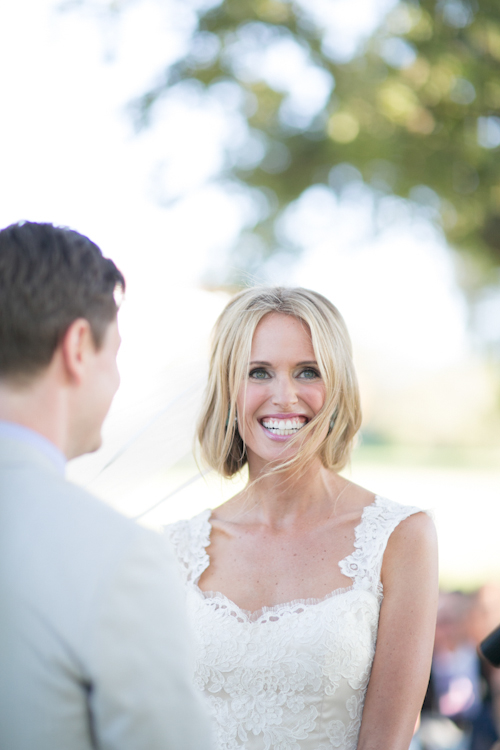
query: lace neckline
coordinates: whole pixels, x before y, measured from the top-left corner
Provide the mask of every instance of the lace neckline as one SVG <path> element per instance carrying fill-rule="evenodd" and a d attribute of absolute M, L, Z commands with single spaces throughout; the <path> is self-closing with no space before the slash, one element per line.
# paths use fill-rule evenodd
<path fill-rule="evenodd" d="M 298 599 L 270 606 L 263 606 L 261 609 L 254 611 L 247 610 L 242 608 L 225 595 L 219 592 L 203 591 L 196 584 L 193 586 L 202 599 L 214 605 L 216 609 L 224 609 L 239 622 L 256 622 L 258 621 L 262 623 L 276 621 L 280 620 L 285 613 L 299 614 L 307 608 L 312 606 L 316 607 L 333 599 L 344 594 L 354 591 L 354 585 L 343 588 L 338 588 L 322 597 L 318 598 Z"/>
<path fill-rule="evenodd" d="M 348 555 L 339 561 L 338 565 L 343 575 L 353 578 L 353 584 L 346 587 L 339 587 L 320 598 L 298 599 L 270 606 L 264 606 L 258 610 L 252 611 L 243 609 L 222 592 L 201 590 L 198 584 L 200 577 L 210 564 L 210 559 L 206 549 L 210 544 L 212 510 L 208 509 L 202 512 L 198 517 L 202 525 L 200 529 L 203 541 L 202 545 L 200 565 L 198 574 L 192 582 L 193 589 L 206 601 L 214 604 L 217 608 L 226 609 L 239 621 L 247 621 L 254 622 L 265 617 L 265 621 L 278 620 L 284 612 L 292 612 L 299 613 L 307 607 L 320 605 L 336 597 L 352 591 L 356 588 L 357 575 L 359 566 L 356 560 L 361 550 L 363 530 L 370 513 L 384 500 L 381 496 L 375 495 L 373 502 L 363 508 L 360 520 L 354 530 L 354 550 Z M 382 585 L 379 581 L 379 594 L 382 594 Z"/>

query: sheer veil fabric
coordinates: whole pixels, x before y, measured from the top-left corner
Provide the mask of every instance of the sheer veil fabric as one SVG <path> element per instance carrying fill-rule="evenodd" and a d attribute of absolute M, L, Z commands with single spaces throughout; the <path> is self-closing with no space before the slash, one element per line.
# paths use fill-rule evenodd
<path fill-rule="evenodd" d="M 93 454 L 88 454 L 70 462 L 67 471 L 68 477 L 128 516 L 144 515 L 148 523 L 166 522 L 189 514 L 189 510 L 175 512 L 168 500 L 162 507 L 166 512 L 147 516 L 149 509 L 168 496 L 179 500 L 176 491 L 188 481 L 201 476 L 192 456 L 195 427 L 207 379 L 209 339 L 212 326 L 230 296 L 185 286 L 168 277 L 168 268 L 158 272 L 158 283 L 148 277 L 151 297 L 147 304 L 134 295 L 136 279 L 132 278 L 126 299 L 119 313 L 119 325 L 122 341 L 118 359 L 122 382 L 104 425 L 102 449 Z M 206 494 L 200 481 L 200 496 Z M 201 499 L 198 510 L 206 506 Z"/>
<path fill-rule="evenodd" d="M 144 516 L 148 520 L 148 513 L 165 499 L 164 507 L 168 512 L 168 502 L 187 482 L 201 478 L 202 473 L 191 458 L 196 422 L 206 381 L 206 365 L 204 360 L 183 368 L 182 386 L 176 372 L 172 368 L 158 372 L 155 376 L 149 375 L 138 393 L 117 399 L 105 424 L 103 435 L 103 446 L 97 453 L 87 454 L 69 463 L 67 477 L 130 517 Z M 184 468 L 176 470 L 179 464 Z"/>
<path fill-rule="evenodd" d="M 263 609 L 253 613 L 243 610 L 221 593 L 201 591 L 196 583 L 210 562 L 206 549 L 210 542 L 210 510 L 205 511 L 189 521 L 181 521 L 166 527 L 165 531 L 173 543 L 185 589 L 188 612 L 196 640 L 195 681 L 206 696 L 217 734 L 216 750 L 356 750 L 365 695 L 375 651 L 379 613 L 383 595 L 380 574 L 383 556 L 390 534 L 399 523 L 421 509 L 401 505 L 378 496 L 365 510 L 356 531 L 353 552 L 339 562 L 341 572 L 352 580 L 352 585 L 332 592 L 320 600 L 298 600 Z"/>

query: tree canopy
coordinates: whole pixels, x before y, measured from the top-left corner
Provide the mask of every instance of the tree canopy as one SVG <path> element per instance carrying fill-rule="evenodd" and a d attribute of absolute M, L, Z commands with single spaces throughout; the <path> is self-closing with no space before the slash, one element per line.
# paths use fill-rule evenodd
<path fill-rule="evenodd" d="M 285 208 L 313 184 L 324 184 L 338 190 L 350 178 L 349 165 L 380 195 L 391 193 L 435 206 L 450 245 L 475 256 L 487 270 L 500 267 L 500 4 L 495 0 L 405 0 L 395 4 L 354 54 L 345 55 L 328 33 L 328 25 L 320 12 L 330 3 L 283 0 L 213 0 L 198 8 L 198 25 L 185 55 L 166 69 L 156 84 L 133 103 L 137 127 L 146 127 L 156 102 L 177 85 L 196 84 L 201 96 L 229 83 L 240 95 L 231 99 L 248 123 L 247 137 L 236 149 L 228 143 L 228 158 L 223 175 L 271 196 L 268 212 L 252 230 L 260 236 L 265 254 L 272 254 L 280 245 L 275 223 Z M 292 54 L 301 56 L 307 75 L 295 86 L 265 67 L 275 56 Z"/>

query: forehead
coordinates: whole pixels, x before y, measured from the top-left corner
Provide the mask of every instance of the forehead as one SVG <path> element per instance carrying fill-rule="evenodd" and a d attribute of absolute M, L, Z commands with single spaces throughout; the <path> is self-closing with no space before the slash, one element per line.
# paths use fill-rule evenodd
<path fill-rule="evenodd" d="M 253 337 L 252 344 L 251 359 L 269 360 L 278 354 L 287 354 L 291 356 L 297 355 L 300 360 L 313 360 L 315 356 L 309 327 L 305 322 L 287 314 L 272 312 L 265 315 L 258 324 Z"/>

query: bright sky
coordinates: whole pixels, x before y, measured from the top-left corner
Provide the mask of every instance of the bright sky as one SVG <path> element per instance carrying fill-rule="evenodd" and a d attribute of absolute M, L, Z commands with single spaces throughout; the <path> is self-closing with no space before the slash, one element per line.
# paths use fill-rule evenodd
<path fill-rule="evenodd" d="M 193 18 L 174 16 L 171 3 L 147 0 L 131 5 L 114 33 L 98 25 L 92 17 L 74 13 L 57 14 L 55 0 L 20 0 L 0 6 L 0 71 L 1 130 L 0 149 L 0 225 L 24 218 L 67 224 L 91 236 L 124 269 L 129 281 L 129 301 L 139 295 L 147 305 L 155 293 L 193 285 L 210 262 L 217 263 L 238 229 L 243 208 L 228 202 L 228 198 L 213 186 L 203 186 L 203 179 L 216 169 L 221 153 L 217 147 L 230 133 L 215 105 L 193 119 L 184 101 L 166 103 L 151 131 L 136 138 L 124 113 L 126 103 L 155 79 L 167 59 L 173 59 L 182 45 L 183 33 L 172 34 L 173 23 L 188 30 Z M 412 227 L 400 225 L 371 243 L 369 196 L 360 194 L 335 205 L 322 195 L 315 205 L 314 195 L 302 200 L 299 213 L 306 251 L 304 259 L 293 271 L 292 278 L 332 295 L 358 335 L 365 329 L 374 345 L 389 349 L 397 339 L 399 355 L 436 363 L 462 356 L 464 309 L 454 285 L 452 265 L 438 238 L 423 230 L 416 237 Z M 356 14 L 352 3 L 336 2 L 335 29 L 343 28 L 344 49 L 349 51 L 361 29 L 355 25 L 355 15 L 362 17 L 368 30 L 375 21 L 373 1 L 359 0 Z M 165 166 L 170 185 L 195 188 L 189 198 L 166 210 L 158 206 L 153 193 L 159 162 Z M 276 281 L 286 281 L 290 268 L 274 274 Z M 279 78 L 274 59 L 274 78 Z"/>
<path fill-rule="evenodd" d="M 221 146 L 235 133 L 235 124 L 225 121 L 219 101 L 209 104 L 194 117 L 187 101 L 175 97 L 161 106 L 152 129 L 135 137 L 124 106 L 155 79 L 165 62 L 174 58 L 194 20 L 186 9 L 182 14 L 170 1 L 146 0 L 131 4 L 113 33 L 83 13 L 57 13 L 55 0 L 20 0 L 0 5 L 0 226 L 20 219 L 43 220 L 68 225 L 91 236 L 124 271 L 128 281 L 127 303 L 121 317 L 124 340 L 122 363 L 125 379 L 136 382 L 147 367 L 155 369 L 182 353 L 182 359 L 199 359 L 211 322 L 224 301 L 195 289 L 204 269 L 226 262 L 226 250 L 237 233 L 246 209 L 245 200 L 234 201 L 213 184 L 204 184 L 220 163 Z M 279 258 L 269 272 L 272 281 L 308 285 L 329 295 L 345 315 L 355 342 L 389 362 L 397 359 L 404 372 L 441 367 L 461 360 L 466 353 L 464 304 L 455 284 L 451 257 L 437 234 L 422 218 L 414 217 L 403 202 L 386 198 L 384 229 L 374 240 L 373 207 L 370 192 L 354 183 L 339 200 L 322 188 L 312 188 L 289 213 L 285 223 L 305 249 L 296 266 Z M 374 1 L 338 2 L 332 19 L 331 41 L 343 31 L 343 55 L 351 54 L 360 33 L 368 32 L 375 22 Z M 167 208 L 158 205 L 158 194 L 187 191 L 188 196 Z M 283 66 L 302 63 L 282 50 Z M 271 75 L 286 80 L 274 56 Z M 315 76 L 320 99 L 325 81 Z M 364 28 L 356 27 L 355 13 L 364 19 Z M 310 7 L 322 8 L 319 0 Z"/>

